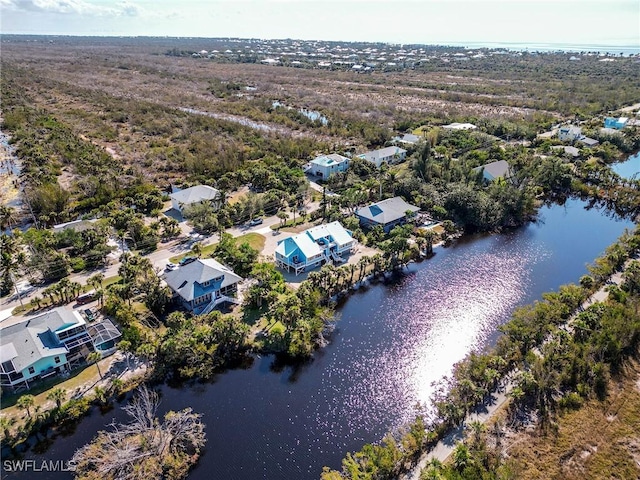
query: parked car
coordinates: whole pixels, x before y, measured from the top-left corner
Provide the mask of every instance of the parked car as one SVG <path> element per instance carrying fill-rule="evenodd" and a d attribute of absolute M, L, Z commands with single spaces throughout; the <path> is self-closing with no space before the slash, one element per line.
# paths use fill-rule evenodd
<path fill-rule="evenodd" d="M 168 262 L 165 268 L 166 271 L 171 271 L 175 270 L 180 267 L 179 266 L 171 262 Z"/>
<path fill-rule="evenodd" d="M 90 309 L 85 309 L 84 312 L 86 317 L 89 322 L 92 322 L 96 320 L 96 318 L 92 310 Z"/>
<path fill-rule="evenodd" d="M 198 258 L 194 257 L 188 256 L 183 258 L 179 261 L 179 265 L 182 266 L 193 262 Z"/>
<path fill-rule="evenodd" d="M 27 281 L 19 281 L 21 282 L 16 282 L 15 287 L 19 295 L 25 295 L 33 291 L 36 287 L 31 284 Z"/>
<path fill-rule="evenodd" d="M 96 299 L 96 292 L 95 290 L 91 290 L 87 292 L 82 294 L 81 294 L 76 298 L 76 302 L 79 304 L 83 304 L 91 302 Z"/>
<path fill-rule="evenodd" d="M 247 224 L 250 226 L 255 226 L 259 225 L 263 223 L 263 219 L 261 218 L 254 218 Z"/>

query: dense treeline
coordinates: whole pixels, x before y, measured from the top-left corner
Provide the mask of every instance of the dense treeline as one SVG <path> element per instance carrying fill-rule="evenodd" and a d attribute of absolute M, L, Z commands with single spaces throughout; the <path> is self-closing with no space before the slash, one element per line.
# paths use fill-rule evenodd
<path fill-rule="evenodd" d="M 323 144 L 309 138 L 296 138 L 275 134 L 266 135 L 254 129 L 232 122 L 190 113 L 141 100 L 122 98 L 56 81 L 47 83 L 61 95 L 86 104 L 89 108 L 82 110 L 68 108 L 34 107 L 33 95 L 18 87 L 23 83 L 33 80 L 22 69 L 12 66 L 4 69 L 2 84 L 4 119 L 3 127 L 12 135 L 19 158 L 23 159 L 23 181 L 35 215 L 46 224 L 52 224 L 107 205 L 115 201 L 129 206 L 156 190 L 148 180 L 152 179 L 165 190 L 171 181 L 181 184 L 206 183 L 229 191 L 251 182 L 259 192 L 270 190 L 294 194 L 306 183 L 300 166 L 304 160 L 323 148 Z M 117 159 L 102 146 L 117 142 L 119 153 Z M 57 180 L 61 175 L 68 178 L 63 182 Z M 59 112 L 54 118 L 52 110 Z"/>

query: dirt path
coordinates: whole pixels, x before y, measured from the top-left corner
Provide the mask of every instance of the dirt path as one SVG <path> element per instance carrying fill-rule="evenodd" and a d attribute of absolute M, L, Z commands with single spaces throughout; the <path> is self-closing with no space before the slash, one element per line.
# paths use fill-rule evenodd
<path fill-rule="evenodd" d="M 509 394 L 515 385 L 512 379 L 517 372 L 512 372 L 506 379 L 499 384 L 498 388 L 491 393 L 488 401 L 481 405 L 477 406 L 474 412 L 468 414 L 461 426 L 449 432 L 432 450 L 422 455 L 415 467 L 409 472 L 398 477 L 402 480 L 419 480 L 421 472 L 430 460 L 436 459 L 442 462 L 446 461 L 453 452 L 457 444 L 464 439 L 465 426 L 475 421 L 486 422 L 509 401 Z M 611 276 L 609 281 L 587 299 L 578 310 L 583 310 L 592 304 L 605 301 L 608 297 L 608 288 L 610 284 L 621 285 L 623 279 L 622 272 L 617 272 Z M 634 259 L 629 259 L 625 264 L 623 271 L 629 264 Z M 576 312 L 567 323 L 568 324 L 573 320 L 578 312 Z"/>

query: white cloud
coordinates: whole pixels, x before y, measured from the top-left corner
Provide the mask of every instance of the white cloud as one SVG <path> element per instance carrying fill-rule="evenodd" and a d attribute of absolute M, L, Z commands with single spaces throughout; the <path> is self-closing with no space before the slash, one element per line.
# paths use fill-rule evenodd
<path fill-rule="evenodd" d="M 145 14 L 145 10 L 131 1 L 125 1 L 109 6 L 104 6 L 83 0 L 0 0 L 1 4 L 3 8 L 9 8 L 15 11 L 19 11 L 62 14 L 66 15 L 97 16 L 140 16 Z"/>

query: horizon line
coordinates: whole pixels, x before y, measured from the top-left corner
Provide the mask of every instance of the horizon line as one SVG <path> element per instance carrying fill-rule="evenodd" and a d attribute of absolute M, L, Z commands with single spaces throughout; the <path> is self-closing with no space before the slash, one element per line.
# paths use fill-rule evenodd
<path fill-rule="evenodd" d="M 293 41 L 363 44 L 407 45 L 468 48 L 471 44 L 475 48 L 499 49 L 505 46 L 518 46 L 518 50 L 540 47 L 562 47 L 556 51 L 569 51 L 573 49 L 582 50 L 586 47 L 606 47 L 621 50 L 636 49 L 640 54 L 640 45 L 636 43 L 622 44 L 618 42 L 583 43 L 549 42 L 497 41 L 490 41 L 474 40 L 453 42 L 433 43 L 363 40 L 346 40 L 308 39 L 288 37 L 273 37 L 269 38 L 251 37 L 220 36 L 210 37 L 205 36 L 173 35 L 91 34 L 69 33 L 3 33 L 2 37 L 12 36 L 21 37 L 62 37 L 85 38 L 125 38 L 174 39 L 231 40 L 260 41 Z"/>

